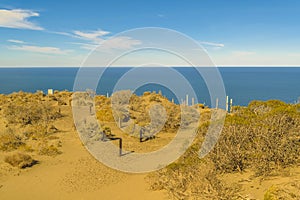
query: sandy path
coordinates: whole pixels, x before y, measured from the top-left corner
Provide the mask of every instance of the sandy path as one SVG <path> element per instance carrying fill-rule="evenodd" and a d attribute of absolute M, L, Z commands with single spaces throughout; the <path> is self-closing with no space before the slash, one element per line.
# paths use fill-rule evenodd
<path fill-rule="evenodd" d="M 166 194 L 161 191 L 157 192 L 148 190 L 149 186 L 145 179 L 146 174 L 128 174 L 113 170 L 103 165 L 92 157 L 81 143 L 77 134 L 70 125 L 72 122 L 71 116 L 67 116 L 60 121 L 56 125 L 62 132 L 60 137 L 62 141 L 62 148 L 63 154 L 57 156 L 53 158 L 46 156 L 35 156 L 41 163 L 31 168 L 12 173 L 6 176 L 0 177 L 0 199 L 89 199 L 149 199 L 167 199 Z"/>
<path fill-rule="evenodd" d="M 61 155 L 54 158 L 40 157 L 41 163 L 30 169 L 21 172 L 20 175 L 7 177 L 0 185 L 4 185 L 0 189 L 0 199 L 97 199 L 142 199 L 166 199 L 164 192 L 155 192 L 148 190 L 149 186 L 144 179 L 147 174 L 128 174 L 119 172 L 108 168 L 97 161 L 89 155 L 85 148 L 73 140 L 64 145 L 64 153 Z"/>

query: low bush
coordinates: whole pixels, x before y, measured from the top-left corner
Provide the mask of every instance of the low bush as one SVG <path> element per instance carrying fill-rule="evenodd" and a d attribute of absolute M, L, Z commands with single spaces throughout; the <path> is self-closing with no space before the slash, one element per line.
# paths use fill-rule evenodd
<path fill-rule="evenodd" d="M 37 161 L 33 159 L 30 155 L 22 153 L 16 153 L 5 157 L 4 160 L 5 162 L 10 164 L 11 165 L 15 167 L 21 168 L 21 169 L 33 166 L 33 165 L 37 164 Z"/>
<path fill-rule="evenodd" d="M 23 141 L 22 137 L 16 134 L 15 133 L 12 129 L 9 129 L 2 133 L 0 133 L 0 150 L 3 151 L 10 151 L 18 149 L 20 146 L 24 145 L 24 141 Z"/>
<path fill-rule="evenodd" d="M 52 144 L 50 145 L 45 142 L 43 143 L 41 143 L 38 148 L 37 151 L 38 154 L 41 155 L 51 156 L 53 157 L 58 155 L 62 153 L 57 147 Z"/>
<path fill-rule="evenodd" d="M 249 107 L 234 107 L 233 113 L 227 115 L 222 132 L 213 150 L 203 159 L 199 159 L 198 152 L 205 137 L 210 124 L 213 124 L 208 121 L 202 123 L 198 130 L 198 135 L 194 145 L 189 148 L 176 162 L 163 169 L 156 172 L 152 181 L 152 189 L 157 190 L 165 189 L 173 199 L 239 199 L 238 186 L 228 186 L 218 178 L 223 173 L 242 172 L 248 169 L 253 170 L 257 176 L 267 176 L 289 166 L 294 166 L 300 164 L 300 118 L 299 105 L 288 104 L 275 100 L 265 102 L 257 101 L 250 103 Z M 264 198 L 267 200 L 276 199 L 299 199 L 297 192 L 300 188 L 299 183 L 292 185 L 294 189 L 290 191 L 289 188 L 270 188 L 266 193 Z"/>
<path fill-rule="evenodd" d="M 300 127 L 300 116 L 295 105 L 291 105 L 278 101 L 273 100 L 271 101 L 263 102 L 255 101 L 249 104 L 249 107 L 241 108 L 236 109 L 234 114 L 227 117 L 222 134 L 210 156 L 218 170 L 225 172 L 242 171 L 248 168 L 253 168 L 257 175 L 267 175 L 277 170 L 299 162 L 300 148 L 300 137 L 298 131 Z"/>

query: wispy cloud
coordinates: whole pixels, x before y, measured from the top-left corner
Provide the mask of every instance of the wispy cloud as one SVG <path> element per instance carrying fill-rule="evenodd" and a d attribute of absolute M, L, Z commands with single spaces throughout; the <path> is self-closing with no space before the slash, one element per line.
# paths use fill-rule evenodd
<path fill-rule="evenodd" d="M 21 44 L 25 44 L 25 42 L 20 40 L 10 39 L 8 40 L 7 41 L 11 43 Z"/>
<path fill-rule="evenodd" d="M 63 55 L 67 54 L 71 51 L 69 50 L 63 50 L 59 48 L 55 47 L 39 46 L 26 45 L 16 46 L 17 45 L 8 47 L 10 49 L 24 51 L 38 53 L 46 54 Z"/>
<path fill-rule="evenodd" d="M 92 42 L 96 44 L 101 43 L 99 42 L 103 42 L 104 39 L 102 37 L 107 35 L 111 33 L 110 32 L 101 30 L 96 30 L 98 31 L 89 31 L 85 32 L 81 31 L 75 31 L 73 32 L 75 37 L 76 37 L 83 40 L 87 40 Z"/>
<path fill-rule="evenodd" d="M 73 34 L 65 32 L 53 31 L 46 30 L 44 31 L 51 34 L 55 34 L 60 35 L 73 37 Z"/>
<path fill-rule="evenodd" d="M 81 31 L 74 31 L 72 36 L 81 40 L 87 41 L 87 43 L 72 43 L 81 45 L 82 50 L 83 49 L 92 50 L 98 47 L 97 49 L 100 50 L 121 49 L 129 49 L 137 45 L 141 44 L 141 41 L 128 37 L 124 36 L 110 37 L 109 38 L 110 32 L 101 30 L 98 30 L 94 31 L 85 31 L 87 32 Z"/>
<path fill-rule="evenodd" d="M 201 41 L 200 44 L 207 46 L 216 47 L 220 48 L 225 47 L 225 45 L 221 43 L 217 43 L 211 42 Z"/>
<path fill-rule="evenodd" d="M 44 30 L 43 28 L 27 20 L 31 17 L 38 17 L 39 15 L 39 13 L 30 10 L 16 9 L 8 10 L 4 9 L 0 9 L 0 27 L 12 28 L 21 29 L 40 30 Z"/>
<path fill-rule="evenodd" d="M 129 49 L 133 48 L 133 47 L 141 44 L 142 42 L 138 40 L 136 40 L 132 38 L 123 36 L 118 36 L 120 37 L 113 37 L 109 39 L 105 40 L 106 41 L 102 43 L 103 45 L 101 46 L 100 44 L 100 48 L 105 49 Z"/>

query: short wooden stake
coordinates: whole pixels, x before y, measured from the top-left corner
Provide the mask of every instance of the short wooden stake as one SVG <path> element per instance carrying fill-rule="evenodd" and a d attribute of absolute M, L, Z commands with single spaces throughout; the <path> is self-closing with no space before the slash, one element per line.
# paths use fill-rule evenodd
<path fill-rule="evenodd" d="M 185 101 L 187 107 L 189 104 L 189 98 L 187 93 L 186 98 L 186 103 Z"/>
<path fill-rule="evenodd" d="M 226 112 L 230 111 L 229 110 L 229 98 L 230 97 L 226 96 Z"/>

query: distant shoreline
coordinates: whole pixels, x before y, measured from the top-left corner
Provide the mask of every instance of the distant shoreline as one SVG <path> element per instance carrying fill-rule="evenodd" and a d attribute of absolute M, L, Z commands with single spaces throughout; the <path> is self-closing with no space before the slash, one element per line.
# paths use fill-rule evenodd
<path fill-rule="evenodd" d="M 300 95 L 300 67 L 261 67 L 220 67 L 219 70 L 224 82 L 226 93 L 229 97 L 233 99 L 233 104 L 245 106 L 250 102 L 254 100 L 259 100 L 264 101 L 272 99 L 277 99 L 289 103 L 295 103 Z M 21 91 L 33 93 L 39 89 L 46 93 L 47 89 L 52 88 L 60 91 L 65 90 L 72 91 L 77 72 L 80 67 L 67 67 L 61 68 L 39 67 L 33 68 L 0 68 L 0 94 L 9 94 L 17 91 Z M 194 68 L 188 67 L 178 67 L 174 69 L 183 75 L 190 83 L 197 95 L 198 102 L 201 102 L 210 107 L 211 103 L 210 96 L 205 83 L 200 74 Z M 111 67 L 106 70 L 99 84 L 96 93 L 102 95 L 111 94 L 114 90 L 114 86 L 120 78 L 132 68 L 120 67 Z M 170 100 L 175 98 L 174 94 L 167 88 L 162 87 L 158 85 L 146 85 L 139 88 L 136 92 L 137 96 L 146 91 L 154 91 L 158 92 L 160 90 Z M 181 94 L 180 98 L 185 99 L 185 94 Z M 125 86 L 121 89 L 133 89 L 129 87 Z M 159 68 L 153 66 L 153 70 L 159 70 Z"/>
<path fill-rule="evenodd" d="M 222 68 L 300 68 L 300 65 L 295 65 L 279 66 L 281 65 L 275 66 L 277 65 L 269 66 L 263 66 L 257 65 L 250 66 L 252 65 L 238 66 L 231 66 L 227 65 L 229 66 L 214 66 L 213 67 Z M 30 69 L 33 68 L 75 68 L 88 67 L 86 66 L 0 66 L 0 69 L 4 69 L 19 68 L 26 68 Z M 109 67 L 118 68 L 133 68 L 138 66 L 111 66 Z M 193 66 L 169 66 L 167 67 L 176 68 L 193 68 Z M 87 68 L 107 68 L 104 66 L 91 66 Z M 165 66 L 158 66 L 158 68 L 163 67 Z M 157 68 L 156 66 L 153 68 Z M 149 67 L 147 68 L 151 68 L 153 67 Z M 204 67 L 202 66 L 201 66 L 199 67 Z M 208 66 L 211 67 L 213 66 Z"/>
<path fill-rule="evenodd" d="M 2 96 L 17 95 L 22 93 L 27 94 L 36 94 L 40 92 L 42 92 L 43 96 L 55 96 L 56 94 L 65 93 L 71 93 L 70 97 L 75 93 L 74 91 L 62 90 L 54 90 L 53 88 L 53 93 L 51 94 L 46 93 L 40 90 L 38 90 L 35 92 L 27 92 L 21 91 L 13 92 L 9 94 L 4 94 L 0 93 L 0 97 Z M 293 103 L 289 103 L 282 101 L 278 99 L 257 100 L 253 100 L 250 102 L 249 103 L 256 101 L 261 102 L 275 101 L 279 101 L 288 104 L 299 104 L 300 102 L 300 96 L 298 100 L 298 101 Z M 212 109 L 216 108 L 204 104 L 200 102 L 193 104 L 196 105 L 201 105 L 206 108 Z M 248 107 L 248 105 L 235 105 L 237 104 L 231 106 L 237 106 Z M 102 96 L 107 97 L 106 95 L 101 94 L 97 94 L 94 96 Z M 144 93 L 157 93 L 154 91 L 147 91 Z M 88 92 L 86 91 L 75 91 L 78 92 Z M 175 104 L 179 105 L 183 103 L 175 103 Z M 136 95 L 139 96 L 143 96 L 144 94 L 142 95 Z M 230 111 L 230 107 L 228 111 L 229 113 Z M 225 108 L 220 108 L 223 109 L 225 110 Z M 194 105 L 190 105 L 188 106 L 192 106 Z M 110 96 L 108 97 L 109 99 L 110 97 Z M 170 99 L 169 101 L 171 102 Z M 229 101 L 228 104 L 230 103 Z"/>

